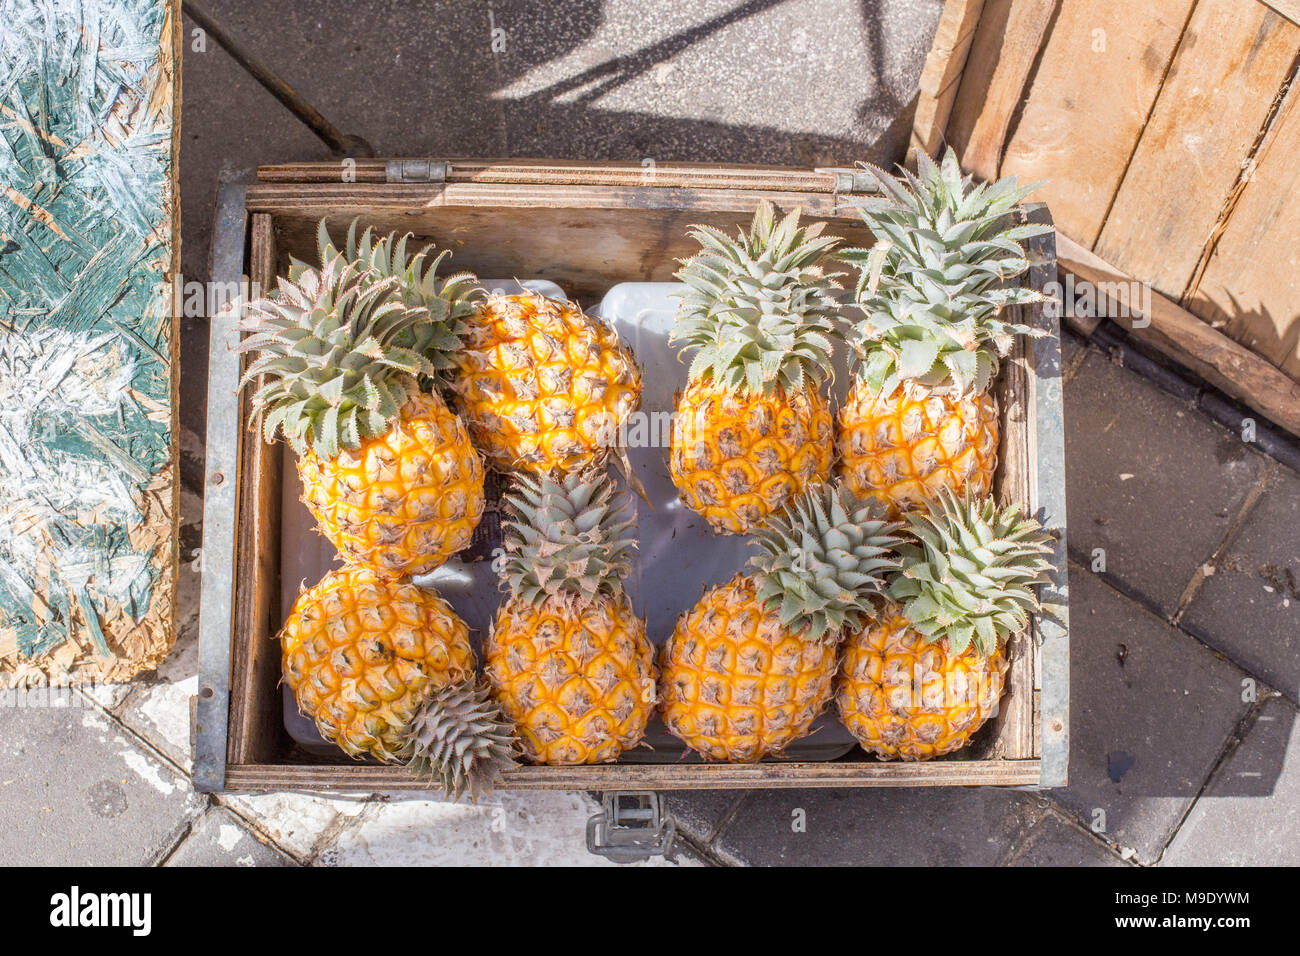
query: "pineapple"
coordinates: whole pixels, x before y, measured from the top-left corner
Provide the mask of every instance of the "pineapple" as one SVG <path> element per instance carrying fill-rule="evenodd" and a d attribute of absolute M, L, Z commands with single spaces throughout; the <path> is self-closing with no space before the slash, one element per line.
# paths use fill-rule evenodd
<path fill-rule="evenodd" d="M 439 282 L 436 271 L 451 252 L 446 249 L 434 255 L 434 246 L 425 246 L 408 259 L 405 246 L 412 235 L 378 237 L 368 227 L 357 237 L 358 219 L 351 222 L 343 249 L 336 248 L 328 231 L 326 219 L 321 219 L 317 231 L 317 252 L 320 263 L 328 262 L 341 253 L 345 262 L 366 270 L 369 281 L 397 279 L 396 294 L 408 308 L 425 308 L 429 314 L 429 321 L 416 324 L 394 338 L 395 344 L 423 355 L 440 376 L 455 365 L 451 356 L 459 349 L 465 330 L 465 321 L 485 295 L 476 276 L 469 272 L 457 273 Z M 291 281 L 298 282 L 304 273 L 312 269 L 310 265 L 291 257 L 289 275 Z"/>
<path fill-rule="evenodd" d="M 882 585 L 882 573 L 898 566 L 888 551 L 898 540 L 893 533 L 901 526 L 880 520 L 872 508 L 858 502 L 843 490 L 821 487 L 796 498 L 755 534 L 760 551 L 750 561 L 752 570 L 706 591 L 694 609 L 682 615 L 661 653 L 662 715 L 668 729 L 707 759 L 748 763 L 776 753 L 807 732 L 830 698 L 839 641 L 869 611 L 871 597 Z"/>
<path fill-rule="evenodd" d="M 551 299 L 536 293 L 512 295 L 492 294 L 467 317 L 464 348 L 457 352 L 449 383 L 477 446 L 501 470 L 517 469 L 537 475 L 565 474 L 598 466 L 617 445 L 620 428 L 640 402 L 641 374 L 632 356 L 609 326 L 588 316 L 572 303 Z"/>
<path fill-rule="evenodd" d="M 923 760 L 960 749 L 996 710 L 1008 667 L 1005 642 L 1027 625 L 1029 612 L 1040 607 L 1033 588 L 1047 582 L 1049 539 L 1035 520 L 1021 516 L 1017 508 L 998 509 L 991 499 L 959 498 L 944 488 L 929 510 L 912 511 L 906 520 L 916 543 L 899 547 L 902 568 L 892 577 L 886 601 L 875 616 L 846 639 L 842 666 L 835 683 L 835 697 L 842 722 L 867 750 L 887 759 Z"/>
<path fill-rule="evenodd" d="M 1037 186 L 1018 188 L 1014 178 L 972 187 L 949 149 L 940 167 L 918 152 L 919 176 L 905 171 L 906 185 L 864 163 L 879 183 L 884 197 L 866 202 L 859 210 L 877 240 L 873 250 L 844 250 L 839 257 L 860 267 L 857 300 L 866 317 L 853 327 L 850 341 L 860 360 L 850 394 L 839 415 L 836 438 L 839 474 L 857 494 L 879 501 L 897 516 L 946 488 L 978 497 L 989 494 L 997 462 L 999 419 L 997 402 L 988 390 L 1016 334 L 1042 335 L 1041 331 L 1002 318 L 1004 307 L 1046 300 L 1036 291 L 1004 284 L 1029 268 L 1019 241 L 1051 230 L 1051 226 L 1027 225 L 997 228 L 1008 212 Z"/>
<path fill-rule="evenodd" d="M 678 397 L 671 438 L 670 473 L 684 503 L 722 533 L 746 533 L 790 500 L 829 476 L 832 452 L 832 415 L 819 389 L 829 374 L 838 285 L 819 263 L 838 238 L 821 236 L 822 222 L 800 229 L 798 208 L 777 223 L 772 205 L 764 199 L 758 206 L 751 228 L 734 239 L 709 226 L 695 226 L 690 233 L 703 247 L 676 275 L 687 285 L 670 339 L 697 351 L 689 370 L 687 389 Z"/>
<path fill-rule="evenodd" d="M 421 392 L 418 379 L 436 373 L 432 362 L 409 347 L 428 332 L 429 314 L 425 307 L 408 308 L 400 298 L 398 277 L 377 277 L 362 261 L 347 262 L 344 254 L 333 254 L 316 269 L 296 265 L 292 279 L 280 278 L 277 296 L 251 303 L 239 329 L 248 334 L 237 347 L 242 351 L 258 350 L 240 385 L 263 379 L 251 400 L 268 442 L 281 430 L 295 451 L 305 502 L 322 532 L 349 561 L 364 564 L 391 578 L 426 573 L 468 545 L 484 509 L 483 467 L 463 425 L 436 393 Z"/>
<path fill-rule="evenodd" d="M 476 664 L 466 625 L 440 597 L 409 582 L 392 582 L 363 567 L 351 565 L 329 572 L 316 586 L 300 594 L 280 633 L 283 674 L 303 714 L 314 720 L 320 733 L 352 757 L 370 756 L 386 763 L 403 763 L 456 798 L 467 792 L 476 797 L 489 790 L 512 762 L 513 746 L 507 725 L 474 677 Z"/>
<path fill-rule="evenodd" d="M 516 492 L 506 499 L 514 518 L 507 522 L 501 574 L 511 594 L 498 613 L 486 647 L 486 670 L 496 701 L 513 722 L 526 759 L 534 763 L 577 764 L 611 761 L 641 741 L 656 701 L 653 657 L 643 621 L 634 611 L 622 585 L 635 543 L 623 508 L 613 505 L 610 482 L 605 476 L 571 474 L 559 480 L 520 475 Z"/>

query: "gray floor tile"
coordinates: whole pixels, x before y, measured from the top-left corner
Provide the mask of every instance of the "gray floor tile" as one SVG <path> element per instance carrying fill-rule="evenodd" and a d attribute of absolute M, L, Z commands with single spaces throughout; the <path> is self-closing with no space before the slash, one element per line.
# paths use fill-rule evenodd
<path fill-rule="evenodd" d="M 1096 840 L 1053 814 L 1048 814 L 1032 828 L 1011 865 L 1019 867 L 1113 867 L 1125 865 L 1120 857 Z"/>
<path fill-rule="evenodd" d="M 882 788 L 878 789 L 777 790 L 756 791 L 743 804 L 715 842 L 720 856 L 752 865 L 992 865 L 1002 861 L 1024 830 L 1031 826 L 1039 812 L 1024 794 L 986 788 Z"/>
<path fill-rule="evenodd" d="M 194 49 L 193 22 L 186 18 L 182 62 L 183 95 L 180 170 L 182 218 L 182 272 L 186 281 L 208 282 L 211 234 L 218 184 L 224 182 L 253 182 L 258 164 L 297 160 L 329 159 L 329 149 L 243 70 L 213 39 L 207 38 L 202 51 Z M 205 310 L 202 315 L 186 315 L 181 323 L 180 409 L 182 424 L 197 436 L 205 435 L 208 352 L 208 324 Z M 191 486 L 201 487 L 201 464 L 182 458 L 183 477 Z"/>
<path fill-rule="evenodd" d="M 4 808 L 4 826 L 0 828 L 0 857 L 9 865 L 145 865 L 157 859 L 180 834 L 188 820 L 198 815 L 207 801 L 191 793 L 187 781 L 157 757 L 141 749 L 95 707 L 86 704 L 69 707 L 5 706 L 0 712 L 0 802 Z"/>
<path fill-rule="evenodd" d="M 1068 788 L 1052 791 L 1049 797 L 1071 810 L 1085 826 L 1098 825 L 1112 842 L 1135 849 L 1144 863 L 1157 858 L 1176 826 L 1209 775 L 1228 738 L 1248 706 L 1242 701 L 1241 671 L 1115 591 L 1086 570 L 1071 565 L 1071 749 Z"/>
<path fill-rule="evenodd" d="M 745 792 L 738 790 L 686 790 L 660 794 L 666 805 L 666 811 L 689 836 L 698 841 L 707 843 L 716 833 L 728 814 L 745 796 Z"/>
<path fill-rule="evenodd" d="M 510 154 L 554 157 L 720 161 L 809 165 L 842 164 L 865 158 L 888 164 L 903 157 L 914 89 L 942 6 L 937 0 L 698 0 L 690 5 L 670 0 L 610 0 L 548 5 L 534 0 L 494 0 L 494 23 L 504 34 L 506 49 L 494 60 L 501 74 L 499 96 L 506 109 Z"/>
<path fill-rule="evenodd" d="M 1167 865 L 1300 865 L 1300 733 L 1297 729 L 1297 710 L 1291 703 L 1275 698 L 1262 706 L 1259 718 L 1235 752 L 1220 767 L 1206 792 L 1191 810 L 1161 862 Z"/>
<path fill-rule="evenodd" d="M 1091 352 L 1065 390 L 1068 513 L 1071 551 L 1091 565 L 1094 549 L 1105 549 L 1106 574 L 1165 614 L 1171 614 L 1196 569 L 1210 557 L 1230 527 L 1247 494 L 1262 473 L 1264 458 L 1196 411 L 1098 353 Z"/>
<path fill-rule="evenodd" d="M 249 830 L 239 818 L 222 808 L 214 808 L 197 821 L 184 841 L 164 864 L 169 867 L 206 866 L 278 867 L 296 865 L 294 861 L 274 846 Z"/>
<path fill-rule="evenodd" d="M 1294 700 L 1300 699 L 1300 476 L 1279 465 L 1275 477 L 1229 543 L 1212 576 L 1206 578 L 1179 623 Z"/>

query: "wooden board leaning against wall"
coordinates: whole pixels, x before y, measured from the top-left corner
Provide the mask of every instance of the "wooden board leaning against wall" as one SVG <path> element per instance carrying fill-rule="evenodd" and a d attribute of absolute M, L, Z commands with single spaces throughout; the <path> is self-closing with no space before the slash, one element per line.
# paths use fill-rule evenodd
<path fill-rule="evenodd" d="M 8 4 L 0 40 L 0 284 L 0 564 L 0 687 L 122 680 L 159 663 L 175 641 L 176 518 L 175 325 L 171 294 L 179 250 L 176 180 L 179 0 L 69 0 L 56 4 Z"/>
<path fill-rule="evenodd" d="M 1296 79 L 1300 60 L 1300 3 L 1295 0 L 1051 0 L 948 0 L 922 81 L 912 144 L 934 154 L 946 142 L 957 150 L 967 170 L 987 179 L 1006 174 L 1045 184 L 1035 197 L 1050 204 L 1062 236 L 1060 264 L 1081 278 L 1103 276 L 1142 283 L 1152 294 L 1135 328 L 1132 317 L 1115 317 L 1147 343 L 1171 355 L 1232 396 L 1298 436 L 1300 431 L 1300 112 Z"/>

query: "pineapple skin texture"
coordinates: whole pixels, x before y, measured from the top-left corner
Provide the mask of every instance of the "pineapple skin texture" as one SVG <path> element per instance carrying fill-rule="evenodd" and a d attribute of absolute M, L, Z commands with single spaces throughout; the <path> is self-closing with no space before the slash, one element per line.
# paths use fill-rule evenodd
<path fill-rule="evenodd" d="M 796 495 L 828 478 L 831 467 L 833 423 L 828 406 L 815 390 L 787 392 L 780 386 L 770 395 L 745 395 L 707 379 L 690 383 L 679 398 L 673 422 L 670 455 L 670 474 L 686 506 L 703 515 L 715 531 L 745 534 Z"/>
<path fill-rule="evenodd" d="M 616 444 L 620 426 L 640 402 L 641 372 L 615 331 L 571 304 L 529 295 L 491 296 L 467 320 L 463 348 L 454 355 L 456 366 L 449 381 L 475 443 L 499 469 L 517 468 L 540 475 L 581 470 L 600 463 Z"/>
<path fill-rule="evenodd" d="M 893 519 L 913 509 L 944 487 L 980 497 L 988 496 L 997 464 L 999 425 L 997 400 L 988 392 L 959 399 L 915 385 L 906 390 L 901 385 L 888 395 L 879 395 L 860 382 L 856 382 L 839 414 L 836 439 L 839 475 L 854 494 L 882 505 Z"/>
<path fill-rule="evenodd" d="M 349 566 L 331 571 L 316 586 L 300 594 L 281 631 L 282 671 L 304 715 L 314 720 L 320 733 L 353 757 L 372 756 L 386 762 L 405 762 L 411 755 L 408 738 L 415 713 L 435 690 L 474 679 L 476 662 L 465 624 L 442 598 L 413 584 L 389 581 L 364 567 Z"/>
<path fill-rule="evenodd" d="M 945 641 L 925 644 L 922 635 L 911 628 L 900 607 L 890 604 L 881 616 L 850 635 L 844 645 L 842 665 L 835 682 L 835 700 L 843 724 L 866 750 L 884 759 L 925 760 L 961 749 L 996 709 L 1005 684 L 1008 661 L 1001 647 L 987 659 L 978 655 L 973 645 L 961 654 L 952 654 Z"/>
<path fill-rule="evenodd" d="M 483 465 L 462 422 L 438 396 L 416 393 L 409 397 L 387 433 L 365 440 L 356 450 L 343 450 L 333 459 L 324 458 L 309 450 L 296 461 L 304 492 L 303 499 L 325 537 L 350 561 L 364 565 L 391 579 L 431 572 L 469 544 L 484 510 Z"/>
<path fill-rule="evenodd" d="M 564 596 L 547 597 L 539 606 L 513 598 L 500 609 L 485 647 L 485 671 L 495 700 L 513 723 L 525 759 L 533 763 L 567 765 L 609 762 L 641 741 L 657 700 L 653 652 L 645 634 L 645 624 L 634 612 L 625 595 L 588 601 Z"/>
<path fill-rule="evenodd" d="M 707 590 L 694 608 L 679 618 L 674 632 L 661 651 L 662 718 L 668 729 L 707 760 L 749 763 L 780 752 L 793 741 L 807 734 L 819 713 L 830 700 L 837 660 L 834 643 L 804 640 L 781 625 L 777 613 L 763 610 L 757 599 L 757 584 L 751 576 L 738 574 L 727 583 Z"/>

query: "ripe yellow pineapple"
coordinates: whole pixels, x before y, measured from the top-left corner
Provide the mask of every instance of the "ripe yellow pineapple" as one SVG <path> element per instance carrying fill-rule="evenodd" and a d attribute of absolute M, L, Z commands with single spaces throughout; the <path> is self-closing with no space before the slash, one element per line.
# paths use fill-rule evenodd
<path fill-rule="evenodd" d="M 251 303 L 240 328 L 248 334 L 237 348 L 258 351 L 240 386 L 262 379 L 252 401 L 268 442 L 281 430 L 295 451 L 306 504 L 322 532 L 345 556 L 391 578 L 428 572 L 468 545 L 484 508 L 483 467 L 463 425 L 436 393 L 422 392 L 418 379 L 435 375 L 434 364 L 412 346 L 430 337 L 430 317 L 426 306 L 406 306 L 397 276 L 380 277 L 361 260 L 350 261 L 331 247 L 319 270 L 295 263 L 291 279 L 280 279 L 275 297 Z"/>
<path fill-rule="evenodd" d="M 704 247 L 676 275 L 691 288 L 684 295 L 670 339 L 698 351 L 690 367 L 688 386 L 678 398 L 671 439 L 670 472 L 684 502 L 720 532 L 746 533 L 795 496 L 828 478 L 832 453 L 832 416 L 819 391 L 829 372 L 838 284 L 822 271 L 821 260 L 838 238 L 821 236 L 822 222 L 800 229 L 798 208 L 777 224 L 771 203 L 760 201 L 750 231 L 733 238 L 709 226 L 695 226 L 690 234 Z"/>
<path fill-rule="evenodd" d="M 303 714 L 314 720 L 321 734 L 353 757 L 371 756 L 387 763 L 405 763 L 455 797 L 467 791 L 476 796 L 490 789 L 511 761 L 513 747 L 506 724 L 475 679 L 475 658 L 465 625 L 442 598 L 411 583 L 393 582 L 357 565 L 330 571 L 317 585 L 300 594 L 280 633 L 283 673 Z"/>
<path fill-rule="evenodd" d="M 836 439 L 840 476 L 857 493 L 880 502 L 896 514 L 915 508 L 944 488 L 981 497 L 991 491 L 999 439 L 999 407 L 989 388 L 1016 334 L 1043 334 L 1002 317 L 1004 307 L 1044 300 L 1038 292 L 1005 284 L 1029 268 L 1019 241 L 1052 230 L 1044 225 L 1005 226 L 1005 217 L 1035 186 L 1018 188 L 1014 178 L 972 188 L 950 149 L 940 166 L 918 152 L 918 177 L 904 170 L 906 185 L 864 163 L 880 184 L 883 197 L 864 203 L 860 212 L 877 240 L 872 250 L 844 250 L 839 257 L 861 268 L 856 298 L 866 317 L 854 326 L 851 342 L 860 359 L 851 392 L 839 415 Z"/>
<path fill-rule="evenodd" d="M 835 683 L 835 695 L 842 722 L 866 749 L 885 759 L 923 760 L 961 749 L 995 711 L 1003 690 L 1008 663 L 1004 643 L 1027 625 L 1029 612 L 1040 605 L 1033 589 L 1047 580 L 1049 540 L 1035 520 L 1022 517 L 1016 508 L 998 509 L 991 499 L 958 498 L 944 488 L 928 509 L 908 513 L 908 528 L 915 542 L 898 548 L 902 566 L 890 580 L 889 597 L 866 623 L 846 639 L 841 669 Z"/>
<path fill-rule="evenodd" d="M 749 763 L 777 753 L 807 732 L 831 696 L 838 647 L 847 627 L 855 626 L 869 609 L 870 596 L 880 588 L 882 572 L 896 566 L 890 555 L 898 525 L 879 520 L 873 511 L 840 490 L 822 487 L 793 500 L 755 534 L 760 551 L 751 561 L 752 573 L 739 573 L 725 584 L 706 590 L 699 604 L 682 616 L 661 652 L 662 717 L 669 730 L 707 759 Z"/>
<path fill-rule="evenodd" d="M 560 480 L 520 476 L 515 493 L 506 497 L 513 516 L 506 524 L 505 553 L 501 574 L 511 594 L 499 611 L 485 647 L 486 671 L 496 701 L 513 723 L 526 759 L 539 764 L 579 764 L 611 761 L 641 741 L 656 701 L 653 658 L 643 619 L 635 613 L 622 585 L 635 544 L 622 507 L 613 506 L 610 483 L 604 476 L 571 474 Z"/>
<path fill-rule="evenodd" d="M 620 426 L 640 402 L 641 376 L 633 358 L 612 329 L 569 302 L 550 299 L 537 293 L 489 296 L 467 317 L 464 346 L 456 355 L 449 383 L 476 444 L 501 469 L 519 469 L 536 474 L 565 474 L 601 464 L 617 444 Z"/>

